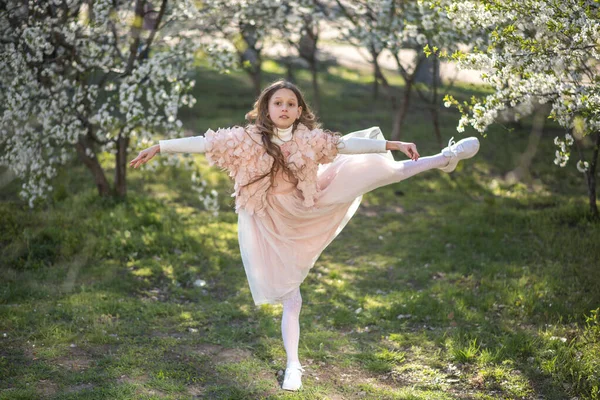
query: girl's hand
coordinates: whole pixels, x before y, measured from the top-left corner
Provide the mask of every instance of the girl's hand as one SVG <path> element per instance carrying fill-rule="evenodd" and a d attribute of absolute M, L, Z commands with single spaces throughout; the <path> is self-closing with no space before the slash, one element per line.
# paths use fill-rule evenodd
<path fill-rule="evenodd" d="M 144 164 L 151 160 L 160 150 L 160 146 L 158 144 L 151 147 L 140 152 L 136 158 L 130 161 L 129 166 L 132 167 L 137 168 L 139 165 Z"/>
<path fill-rule="evenodd" d="M 397 141 L 390 141 L 389 144 L 390 150 L 399 150 L 415 162 L 420 156 L 414 143 Z"/>

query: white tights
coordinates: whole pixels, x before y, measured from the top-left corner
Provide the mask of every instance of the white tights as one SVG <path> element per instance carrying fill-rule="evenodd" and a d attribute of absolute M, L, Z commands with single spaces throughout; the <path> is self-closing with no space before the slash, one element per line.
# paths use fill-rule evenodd
<path fill-rule="evenodd" d="M 287 364 L 288 366 L 293 363 L 299 363 L 298 350 L 300 331 L 299 319 L 302 302 L 302 298 L 298 287 L 291 297 L 283 301 L 283 311 L 281 325 L 282 336 L 287 356 Z"/>
<path fill-rule="evenodd" d="M 409 178 L 415 175 L 429 170 L 446 166 L 449 162 L 449 158 L 440 153 L 432 156 L 421 157 L 416 161 L 411 160 L 393 161 L 379 156 L 377 163 L 383 162 L 385 166 L 374 167 L 374 172 L 380 174 L 380 179 L 374 181 L 373 187 L 369 187 L 366 191 L 371 191 L 375 188 L 399 182 Z"/>
<path fill-rule="evenodd" d="M 411 160 L 395 161 L 375 153 L 351 157 L 361 157 L 337 167 L 343 171 L 338 173 L 335 169 L 325 171 L 320 178 L 325 189 L 322 193 L 320 201 L 324 204 L 349 203 L 359 196 L 377 188 L 402 181 L 419 173 L 448 165 L 449 158 L 440 153 L 432 156 L 421 157 L 416 161 Z M 361 178 L 357 182 L 357 177 Z"/>

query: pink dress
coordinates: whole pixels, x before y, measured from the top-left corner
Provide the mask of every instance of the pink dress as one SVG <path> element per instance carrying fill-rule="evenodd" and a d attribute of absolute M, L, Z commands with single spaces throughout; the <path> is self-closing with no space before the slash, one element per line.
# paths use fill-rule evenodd
<path fill-rule="evenodd" d="M 255 305 L 278 303 L 290 296 L 302 283 L 322 252 L 344 228 L 359 207 L 363 194 L 376 188 L 393 182 L 394 171 L 390 166 L 394 160 L 391 151 L 384 153 L 354 154 L 338 154 L 332 163 L 319 165 L 317 180 L 320 191 L 314 205 L 310 207 L 303 205 L 303 195 L 294 182 L 288 182 L 280 172 L 276 177 L 275 184 L 269 190 L 266 197 L 267 205 L 264 216 L 249 213 L 243 209 L 238 210 L 238 236 L 242 259 Z M 367 137 L 373 139 L 385 139 L 378 128 L 349 133 L 346 137 Z M 280 146 L 284 156 L 289 155 L 288 142 Z"/>

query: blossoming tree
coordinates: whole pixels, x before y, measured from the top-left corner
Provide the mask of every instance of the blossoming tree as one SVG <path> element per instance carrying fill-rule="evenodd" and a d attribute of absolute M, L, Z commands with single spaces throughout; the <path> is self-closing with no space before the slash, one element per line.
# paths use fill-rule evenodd
<path fill-rule="evenodd" d="M 439 130 L 438 111 L 442 99 L 438 98 L 438 80 L 437 59 L 432 64 L 433 68 L 429 72 L 433 77 L 428 85 L 418 85 L 418 78 L 426 61 L 426 53 L 435 47 L 437 56 L 438 50 L 453 53 L 461 43 L 484 44 L 485 37 L 476 29 L 459 29 L 447 18 L 445 10 L 440 5 L 446 4 L 446 0 L 425 0 L 410 2 L 395 0 L 336 0 L 337 5 L 348 22 L 344 30 L 344 38 L 350 42 L 369 49 L 376 76 L 388 90 L 393 90 L 389 85 L 377 61 L 377 57 L 384 51 L 388 51 L 394 58 L 397 68 L 405 83 L 401 102 L 395 103 L 395 116 L 391 136 L 392 140 L 399 140 L 401 133 L 401 129 L 408 112 L 414 90 L 429 106 L 437 139 L 441 141 Z M 401 61 L 400 51 L 413 50 L 413 60 L 407 65 Z"/>
<path fill-rule="evenodd" d="M 329 8 L 319 0 L 293 0 L 288 2 L 289 7 L 289 13 L 282 23 L 276 29 L 277 35 L 283 39 L 289 47 L 294 48 L 300 58 L 304 60 L 308 65 L 310 70 L 312 79 L 313 97 L 312 106 L 317 113 L 321 110 L 320 92 L 318 78 L 318 43 L 321 32 L 321 23 L 327 19 L 332 17 Z"/>
<path fill-rule="evenodd" d="M 280 0 L 261 0 L 250 2 L 246 0 L 207 0 L 202 3 L 201 11 L 205 32 L 213 36 L 212 40 L 217 39 L 229 44 L 230 48 L 238 55 L 239 66 L 250 75 L 256 95 L 260 94 L 261 90 L 263 50 L 267 37 L 278 27 L 283 25 L 291 8 L 288 2 Z"/>
<path fill-rule="evenodd" d="M 8 165 L 24 182 L 20 195 L 33 207 L 37 200 L 45 198 L 52 189 L 51 182 L 60 167 L 74 155 L 90 170 L 100 196 L 116 195 L 121 197 L 126 195 L 126 160 L 130 147 L 143 146 L 152 141 L 156 132 L 165 132 L 169 135 L 180 135 L 182 124 L 177 115 L 179 107 L 193 105 L 195 100 L 188 92 L 195 83 L 188 74 L 198 46 L 194 41 L 179 34 L 178 28 L 197 16 L 197 10 L 191 1 L 155 1 L 154 5 L 145 0 L 125 1 L 99 0 L 32 2 L 9 0 L 0 16 L 1 45 L 0 58 L 0 107 L 3 112 L 0 118 L 0 163 Z M 106 174 L 96 155 L 101 152 L 109 152 L 115 155 L 115 171 L 114 188 L 110 187 Z M 208 207 L 214 206 L 214 196 L 203 196 Z"/>
<path fill-rule="evenodd" d="M 585 175 L 588 191 L 590 211 L 593 217 L 599 218 L 596 200 L 596 179 L 600 139 L 600 78 L 598 71 L 600 32 L 600 7 L 597 2 L 582 0 L 474 0 L 464 1 L 453 2 L 446 10 L 450 19 L 459 27 L 486 29 L 489 33 L 490 43 L 487 48 L 466 53 L 458 52 L 452 57 L 459 61 L 459 67 L 484 70 L 482 78 L 494 88 L 494 93 L 483 98 L 461 103 L 449 95 L 444 99 L 447 107 L 454 105 L 463 113 L 457 128 L 459 132 L 469 125 L 483 133 L 496 119 L 499 113 L 509 107 L 520 107 L 522 117 L 528 115 L 537 102 L 551 106 L 550 117 L 559 123 L 565 130 L 565 137 L 555 137 L 554 142 L 557 147 L 554 163 L 563 168 L 571 157 L 577 157 L 576 168 Z"/>

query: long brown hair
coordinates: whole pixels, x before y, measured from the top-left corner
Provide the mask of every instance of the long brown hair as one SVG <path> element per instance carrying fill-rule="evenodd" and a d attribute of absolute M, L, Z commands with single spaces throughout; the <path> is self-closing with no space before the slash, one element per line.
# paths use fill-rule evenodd
<path fill-rule="evenodd" d="M 270 141 L 274 134 L 275 126 L 268 114 L 268 108 L 270 99 L 277 90 L 284 89 L 288 89 L 295 93 L 298 102 L 298 106 L 303 108 L 300 117 L 293 124 L 293 130 L 295 130 L 300 122 L 310 130 L 312 130 L 320 127 L 320 123 L 317 121 L 316 117 L 307 104 L 299 88 L 290 82 L 283 80 L 279 80 L 274 82 L 263 90 L 254 104 L 253 109 L 246 114 L 246 118 L 249 122 L 253 122 L 257 132 L 261 134 L 261 139 L 266 151 L 274 160 L 273 165 L 270 171 L 246 184 L 246 186 L 258 181 L 270 175 L 270 184 L 273 184 L 277 172 L 281 169 L 284 173 L 284 177 L 293 178 L 293 174 L 287 165 L 283 155 L 279 146 Z"/>

